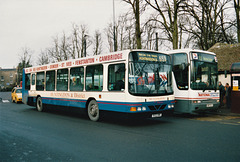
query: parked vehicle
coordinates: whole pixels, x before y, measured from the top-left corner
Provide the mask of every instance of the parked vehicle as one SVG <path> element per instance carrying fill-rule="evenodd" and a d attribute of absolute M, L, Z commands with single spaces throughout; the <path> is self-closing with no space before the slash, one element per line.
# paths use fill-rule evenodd
<path fill-rule="evenodd" d="M 19 87 L 20 88 L 14 87 L 11 92 L 11 101 L 16 103 L 21 102 L 22 102 L 22 89 L 23 88 Z"/>
<path fill-rule="evenodd" d="M 176 50 L 168 51 L 172 58 L 173 72 L 173 82 L 174 94 L 176 101 L 174 111 L 177 113 L 188 113 L 192 114 L 203 113 L 207 111 L 213 111 L 217 109 L 220 103 L 219 100 L 219 90 L 217 90 L 218 76 L 218 64 L 216 54 L 211 52 L 198 50 L 186 49 Z"/>
<path fill-rule="evenodd" d="M 107 111 L 123 113 L 132 116 L 161 117 L 164 111 L 173 111 L 175 101 L 172 88 L 172 68 L 169 55 L 155 51 L 141 50 L 127 50 L 108 54 L 71 60 L 35 67 L 25 68 L 23 71 L 23 103 L 36 107 L 38 111 L 43 111 L 45 106 L 55 106 L 76 107 L 81 109 L 85 109 L 89 117 L 92 121 L 96 121 L 100 118 L 101 111 Z"/>

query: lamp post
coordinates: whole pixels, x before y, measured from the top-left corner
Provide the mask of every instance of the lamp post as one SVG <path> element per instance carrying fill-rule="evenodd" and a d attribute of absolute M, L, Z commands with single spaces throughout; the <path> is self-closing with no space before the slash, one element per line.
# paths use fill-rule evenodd
<path fill-rule="evenodd" d="M 113 1 L 113 35 L 114 47 L 114 51 L 117 51 L 117 46 L 116 37 L 116 33 L 115 20 L 115 5 L 114 0 Z"/>
<path fill-rule="evenodd" d="M 84 48 L 83 46 L 84 50 L 84 54 L 83 52 L 85 58 L 86 56 L 86 47 L 87 49 L 86 37 L 89 35 L 84 35 L 84 41 L 83 39 Z"/>
<path fill-rule="evenodd" d="M 156 51 L 158 51 L 158 33 L 156 31 Z"/>

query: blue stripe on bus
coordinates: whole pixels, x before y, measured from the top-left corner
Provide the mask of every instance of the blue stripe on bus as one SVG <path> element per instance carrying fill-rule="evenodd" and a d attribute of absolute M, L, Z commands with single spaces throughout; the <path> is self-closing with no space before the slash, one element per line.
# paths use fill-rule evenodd
<path fill-rule="evenodd" d="M 160 111 L 164 111 L 162 110 L 151 110 L 147 107 L 149 106 L 156 105 L 166 105 L 166 108 L 164 110 L 166 109 L 168 109 L 167 106 L 169 104 L 173 104 L 174 102 L 174 100 L 167 100 L 169 101 L 164 101 L 146 102 L 119 102 L 101 101 L 97 101 L 98 105 L 99 103 L 99 108 L 103 110 L 113 111 L 122 112 L 134 113 L 141 112 L 149 112 Z M 133 107 L 143 107 L 143 106 L 147 108 L 147 110 L 146 111 L 142 111 L 130 112 L 130 108 Z"/>
<path fill-rule="evenodd" d="M 148 107 L 149 106 L 158 104 L 161 105 L 166 105 L 166 110 L 168 104 L 171 104 L 175 101 L 173 100 L 167 100 L 169 101 L 164 101 L 146 102 L 140 102 L 142 103 L 136 102 L 122 102 L 104 101 L 97 101 L 100 110 L 114 111 L 119 112 L 128 112 L 129 114 L 131 106 L 132 107 L 141 107 L 145 106 L 147 109 L 147 110 L 143 112 L 154 112 L 155 110 L 150 110 Z M 42 100 L 44 104 L 56 105 L 73 107 L 84 108 L 86 107 L 86 104 L 87 100 L 76 99 L 60 98 L 55 98 L 43 97 Z M 133 113 L 137 113 L 135 112 L 130 112 Z M 159 110 L 157 110 L 155 111 L 159 111 Z"/>
<path fill-rule="evenodd" d="M 88 101 L 84 100 L 77 99 L 59 98 L 54 98 L 42 97 L 42 102 L 45 104 L 56 105 L 65 106 L 74 107 L 85 108 L 86 102 Z"/>

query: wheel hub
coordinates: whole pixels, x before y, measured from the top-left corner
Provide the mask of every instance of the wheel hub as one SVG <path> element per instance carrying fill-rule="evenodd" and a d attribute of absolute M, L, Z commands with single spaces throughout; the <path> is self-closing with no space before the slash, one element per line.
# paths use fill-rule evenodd
<path fill-rule="evenodd" d="M 90 113 L 92 116 L 96 116 L 98 113 L 98 107 L 96 105 L 92 105 L 90 109 Z"/>

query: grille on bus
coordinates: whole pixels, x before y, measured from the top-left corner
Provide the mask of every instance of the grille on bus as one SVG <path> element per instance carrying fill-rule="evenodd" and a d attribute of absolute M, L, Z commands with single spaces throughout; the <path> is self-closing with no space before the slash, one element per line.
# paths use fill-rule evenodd
<path fill-rule="evenodd" d="M 147 107 L 151 110 L 161 110 L 165 108 L 167 106 L 165 105 L 156 105 L 154 106 L 152 105 Z"/>
<path fill-rule="evenodd" d="M 162 109 L 163 109 L 167 106 L 165 105 L 163 105 L 159 108 Z"/>

